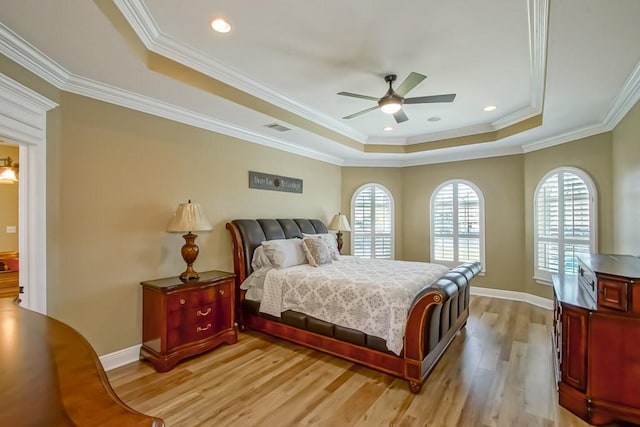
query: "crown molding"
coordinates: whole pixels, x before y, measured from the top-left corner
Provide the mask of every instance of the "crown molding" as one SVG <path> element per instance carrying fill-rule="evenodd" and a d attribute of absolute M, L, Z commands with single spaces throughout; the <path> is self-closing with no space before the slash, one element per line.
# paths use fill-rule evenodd
<path fill-rule="evenodd" d="M 0 22 L 0 52 L 7 57 L 59 89 L 63 89 L 70 76 L 69 72 L 38 50 L 10 29 Z"/>
<path fill-rule="evenodd" d="M 340 166 L 404 167 L 531 152 L 612 130 L 640 99 L 640 62 L 635 68 L 614 100 L 601 123 L 597 123 L 520 146 L 499 146 L 495 148 L 487 147 L 483 144 L 461 147 L 443 152 L 439 150 L 424 153 L 402 154 L 367 154 L 367 159 L 346 159 L 302 147 L 276 138 L 268 137 L 184 108 L 72 74 L 31 45 L 0 22 L 0 53 L 59 89 L 122 106 L 193 126 Z M 548 11 L 548 0 L 530 0 L 528 4 L 535 12 L 530 17 L 530 36 L 532 40 L 532 74 L 537 68 L 544 76 L 546 55 L 546 42 Z M 114 0 L 146 46 L 156 39 L 163 39 L 155 23 L 148 13 L 139 14 L 127 12 L 127 7 L 134 4 L 144 8 L 144 4 L 139 0 Z M 544 77 L 535 78 L 544 95 Z M 491 124 L 497 127 L 501 119 Z M 401 144 L 395 138 L 392 143 Z"/>
<path fill-rule="evenodd" d="M 175 61 L 297 115 L 364 144 L 385 144 L 386 137 L 373 138 L 363 134 L 326 115 L 310 109 L 246 77 L 240 72 L 211 58 L 163 33 L 157 24 L 143 0 L 114 0 L 114 2 L 145 46 L 151 51 Z M 546 55 L 549 0 L 527 0 L 529 37 L 530 65 L 529 83 L 531 88 L 530 105 L 490 123 L 480 124 L 463 129 L 441 132 L 437 134 L 426 134 L 408 138 L 396 137 L 388 141 L 393 144 L 408 145 L 474 134 L 476 128 L 485 132 L 498 130 L 541 113 L 546 77 Z"/>
<path fill-rule="evenodd" d="M 326 128 L 363 143 L 367 137 L 363 134 L 356 131 L 331 117 L 305 107 L 289 98 L 279 94 L 268 88 L 246 77 L 240 72 L 211 58 L 161 32 L 150 12 L 142 0 L 115 0 L 114 2 L 143 43 L 150 51 L 175 61 L 240 90 L 315 123 L 321 123 Z"/>
<path fill-rule="evenodd" d="M 295 145 L 282 140 L 262 135 L 187 109 L 83 77 L 72 74 L 31 45 L 0 22 L 0 52 L 34 74 L 61 90 L 106 102 L 215 132 L 249 141 L 295 154 L 320 160 L 332 164 L 339 165 L 343 163 L 342 159 L 328 154 Z"/>
<path fill-rule="evenodd" d="M 636 66 L 633 71 L 627 79 L 622 89 L 614 99 L 603 121 L 611 131 L 635 105 L 640 99 L 640 61 Z"/>
<path fill-rule="evenodd" d="M 521 145 L 524 153 L 535 151 L 588 137 L 613 130 L 629 111 L 640 99 L 640 63 L 638 63 L 631 74 L 627 79 L 621 90 L 614 99 L 609 108 L 602 121 L 582 128 L 576 129 L 535 142 Z"/>

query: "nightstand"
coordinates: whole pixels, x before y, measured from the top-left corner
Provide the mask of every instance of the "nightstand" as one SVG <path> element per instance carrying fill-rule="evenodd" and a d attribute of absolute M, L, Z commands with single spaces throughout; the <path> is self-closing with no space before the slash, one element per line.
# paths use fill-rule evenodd
<path fill-rule="evenodd" d="M 199 279 L 183 282 L 177 277 L 140 282 L 143 289 L 143 342 L 140 352 L 140 356 L 149 360 L 158 372 L 165 372 L 173 369 L 180 360 L 212 349 L 223 343 L 232 344 L 237 342 L 237 333 L 234 322 L 235 286 L 233 273 L 218 271 L 201 272 Z"/>

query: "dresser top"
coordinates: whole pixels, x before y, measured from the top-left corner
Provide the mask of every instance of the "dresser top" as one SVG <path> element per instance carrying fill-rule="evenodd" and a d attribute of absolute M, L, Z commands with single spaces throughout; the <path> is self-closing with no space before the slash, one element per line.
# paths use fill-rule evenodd
<path fill-rule="evenodd" d="M 587 256 L 579 255 L 578 258 L 584 265 L 596 274 L 604 274 L 632 279 L 640 279 L 640 258 L 629 255 L 603 254 L 591 254 Z"/>

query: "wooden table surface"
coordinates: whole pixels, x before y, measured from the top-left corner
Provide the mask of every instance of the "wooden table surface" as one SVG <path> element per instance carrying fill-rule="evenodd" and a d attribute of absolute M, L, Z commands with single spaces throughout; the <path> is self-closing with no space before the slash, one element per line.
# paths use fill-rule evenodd
<path fill-rule="evenodd" d="M 163 426 L 164 422 L 158 418 L 148 416 L 135 411 L 122 402 L 111 387 L 96 353 L 86 340 L 74 329 L 54 319 L 20 307 L 10 298 L 0 298 L 0 400 L 2 407 L 0 411 L 0 425 L 5 426 Z"/>

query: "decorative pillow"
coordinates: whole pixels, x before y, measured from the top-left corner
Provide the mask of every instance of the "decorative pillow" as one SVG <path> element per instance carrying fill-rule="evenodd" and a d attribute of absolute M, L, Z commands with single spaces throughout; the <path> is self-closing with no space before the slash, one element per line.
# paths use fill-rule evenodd
<path fill-rule="evenodd" d="M 275 268 L 280 269 L 303 264 L 307 262 L 303 248 L 302 247 L 302 239 L 293 238 L 295 239 L 280 239 L 265 241 L 262 244 L 265 253 Z"/>
<path fill-rule="evenodd" d="M 324 239 L 316 237 L 303 238 L 302 244 L 308 263 L 316 268 L 320 265 L 331 263 L 332 259 L 330 253 L 329 248 Z"/>
<path fill-rule="evenodd" d="M 271 261 L 265 252 L 264 247 L 260 246 L 255 249 L 252 260 L 251 266 L 254 271 L 264 267 L 271 267 L 272 265 Z"/>
<path fill-rule="evenodd" d="M 336 235 L 331 233 L 309 234 L 303 233 L 303 239 L 308 237 L 313 238 L 320 238 L 324 240 L 328 247 L 331 258 L 336 261 L 340 259 L 340 253 L 337 246 L 337 239 Z"/>

